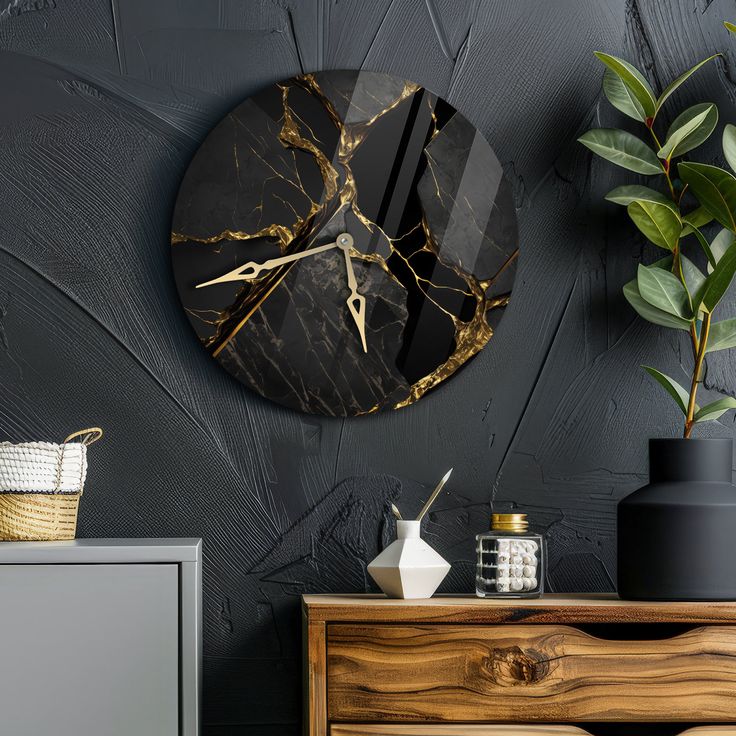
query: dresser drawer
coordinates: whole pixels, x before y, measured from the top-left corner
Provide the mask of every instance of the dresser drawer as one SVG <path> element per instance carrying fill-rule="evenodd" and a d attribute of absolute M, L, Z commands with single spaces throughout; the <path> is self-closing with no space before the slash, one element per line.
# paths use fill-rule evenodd
<path fill-rule="evenodd" d="M 567 625 L 380 625 L 334 624 L 327 626 L 327 714 L 330 721 L 520 722 L 621 721 L 673 721 L 736 722 L 736 626 L 701 626 L 668 638 L 605 639 Z M 359 736 L 360 732 L 337 732 L 341 736 Z M 394 735 L 414 732 L 380 732 Z"/>

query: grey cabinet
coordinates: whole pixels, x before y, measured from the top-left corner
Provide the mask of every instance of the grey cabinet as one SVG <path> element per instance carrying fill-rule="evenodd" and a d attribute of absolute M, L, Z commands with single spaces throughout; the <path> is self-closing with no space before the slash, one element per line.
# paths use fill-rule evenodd
<path fill-rule="evenodd" d="M 68 736 L 196 736 L 199 727 L 201 597 L 200 546 L 199 540 L 80 540 L 68 542 L 0 544 L 0 732 L 21 736 L 39 736 L 46 733 Z"/>

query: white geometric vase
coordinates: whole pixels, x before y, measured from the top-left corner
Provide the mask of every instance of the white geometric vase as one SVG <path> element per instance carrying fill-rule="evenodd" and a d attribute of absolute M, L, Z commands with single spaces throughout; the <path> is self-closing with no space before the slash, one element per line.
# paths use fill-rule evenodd
<path fill-rule="evenodd" d="M 373 579 L 387 596 L 395 598 L 410 599 L 430 598 L 452 567 L 420 537 L 420 521 L 397 520 L 397 539 L 392 543 L 369 564 L 367 569 Z"/>

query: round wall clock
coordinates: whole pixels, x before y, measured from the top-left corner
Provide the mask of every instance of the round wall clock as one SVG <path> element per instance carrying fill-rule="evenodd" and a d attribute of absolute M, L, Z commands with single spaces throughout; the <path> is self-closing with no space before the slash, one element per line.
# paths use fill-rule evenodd
<path fill-rule="evenodd" d="M 183 306 L 203 345 L 237 380 L 271 400 L 305 412 L 337 416 L 357 415 L 408 406 L 449 378 L 488 343 L 510 297 L 517 254 L 517 224 L 511 188 L 493 151 L 476 129 L 449 104 L 415 83 L 381 74 L 351 71 L 333 71 L 297 76 L 266 89 L 233 109 L 208 135 L 188 167 L 176 201 L 171 238 L 175 278 Z"/>

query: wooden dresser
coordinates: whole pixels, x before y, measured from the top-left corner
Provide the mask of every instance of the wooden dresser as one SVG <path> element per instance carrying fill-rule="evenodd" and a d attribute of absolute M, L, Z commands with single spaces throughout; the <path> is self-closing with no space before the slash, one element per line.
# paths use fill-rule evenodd
<path fill-rule="evenodd" d="M 627 602 L 603 595 L 550 595 L 536 600 L 481 600 L 474 597 L 442 597 L 419 601 L 391 600 L 376 596 L 307 595 L 303 599 L 305 667 L 306 736 L 528 736 L 683 734 L 690 736 L 736 736 L 736 603 Z"/>

